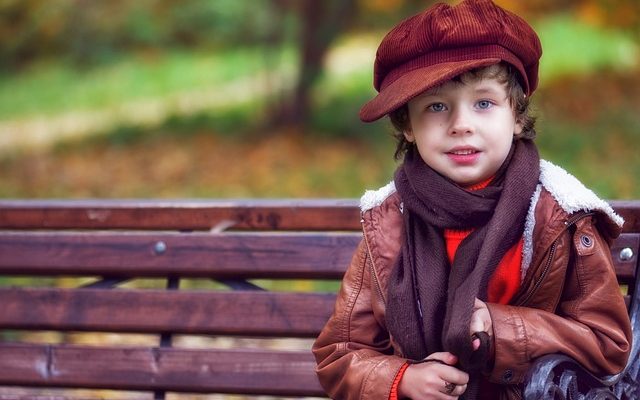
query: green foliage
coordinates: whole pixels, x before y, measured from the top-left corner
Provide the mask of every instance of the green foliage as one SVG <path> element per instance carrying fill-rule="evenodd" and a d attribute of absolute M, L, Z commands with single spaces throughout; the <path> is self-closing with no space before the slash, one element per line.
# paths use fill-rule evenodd
<path fill-rule="evenodd" d="M 360 107 L 368 100 L 375 95 L 371 82 L 370 72 L 366 70 L 359 70 L 346 75 L 329 77 L 325 75 L 316 86 L 314 93 L 316 102 L 311 122 L 314 131 L 324 132 L 328 135 L 334 135 L 350 137 L 367 136 L 371 134 L 370 127 L 375 125 L 363 125 L 358 116 Z"/>
<path fill-rule="evenodd" d="M 616 109 L 605 109 L 591 121 L 580 122 L 569 116 L 563 119 L 542 119 L 538 125 L 540 133 L 537 142 L 542 156 L 562 166 L 575 175 L 586 185 L 603 198 L 616 199 L 636 199 L 640 197 L 639 181 L 637 173 L 640 169 L 640 154 L 635 150 L 640 139 L 640 119 L 635 111 L 624 106 Z"/>
<path fill-rule="evenodd" d="M 66 59 L 78 66 L 89 66 L 117 60 L 127 53 L 172 48 L 209 49 L 268 42 L 276 30 L 283 33 L 292 22 L 286 14 L 278 13 L 270 0 L 252 0 L 250 8 L 246 2 L 231 0 L 97 0 L 89 1 L 67 0 L 26 0 L 22 1 L 5 0 L 0 2 L 0 68 L 16 70 L 35 61 L 53 57 Z"/>
<path fill-rule="evenodd" d="M 256 104 L 248 104 L 242 106 L 234 107 L 214 113 L 206 111 L 187 116 L 172 115 L 167 117 L 163 123 L 151 129 L 147 127 L 138 125 L 119 125 L 103 132 L 96 132 L 89 137 L 79 142 L 61 142 L 55 145 L 55 151 L 64 151 L 75 152 L 82 148 L 111 147 L 121 147 L 144 146 L 145 141 L 151 139 L 155 141 L 160 140 L 188 140 L 193 137 L 215 131 L 217 137 L 232 136 L 237 140 L 252 137 L 251 132 L 255 131 L 259 126 L 253 115 L 256 108 Z"/>
<path fill-rule="evenodd" d="M 68 64 L 60 61 L 43 63 L 32 66 L 21 74 L 0 76 L 0 119 L 14 119 L 32 114 L 53 115 L 69 111 L 77 111 L 118 107 L 123 103 L 145 98 L 162 98 L 187 91 L 209 89 L 214 97 L 216 89 L 227 82 L 260 73 L 265 67 L 266 52 L 271 51 L 284 62 L 290 62 L 293 56 L 290 50 L 282 52 L 261 48 L 240 47 L 235 49 L 210 53 L 202 52 L 170 52 L 149 56 L 130 57 L 113 64 L 105 65 L 80 72 L 70 68 Z M 279 64 L 273 68 L 282 68 Z"/>
<path fill-rule="evenodd" d="M 566 75 L 585 74 L 602 68 L 627 69 L 638 64 L 640 56 L 638 45 L 624 32 L 611 29 L 605 29 L 582 22 L 574 17 L 565 14 L 561 14 L 543 19 L 536 26 L 543 48 L 543 54 L 540 67 L 541 83 L 545 84 L 547 80 Z"/>

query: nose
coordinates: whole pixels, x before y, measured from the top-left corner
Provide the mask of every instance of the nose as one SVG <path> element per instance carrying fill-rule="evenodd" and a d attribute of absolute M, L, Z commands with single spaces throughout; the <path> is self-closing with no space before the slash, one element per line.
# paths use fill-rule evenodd
<path fill-rule="evenodd" d="M 473 132 L 473 127 L 472 118 L 467 111 L 460 107 L 456 107 L 451 113 L 450 127 L 449 132 L 450 135 L 457 135 L 468 134 Z"/>

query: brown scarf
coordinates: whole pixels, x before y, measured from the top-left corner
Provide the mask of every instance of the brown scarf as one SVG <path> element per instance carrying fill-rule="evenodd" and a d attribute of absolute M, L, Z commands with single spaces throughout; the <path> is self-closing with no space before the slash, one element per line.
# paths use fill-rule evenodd
<path fill-rule="evenodd" d="M 474 399 L 477 394 L 479 371 L 485 367 L 489 356 L 488 345 L 484 340 L 480 350 L 473 351 L 469 328 L 475 297 L 486 301 L 489 280 L 505 253 L 522 237 L 526 216 L 539 176 L 539 157 L 535 144 L 528 140 L 518 140 L 514 144 L 509 156 L 489 186 L 476 191 L 467 191 L 436 172 L 424 163 L 415 147 L 407 152 L 403 163 L 396 172 L 395 184 L 404 205 L 404 219 L 406 238 L 390 279 L 386 318 L 389 331 L 409 359 L 420 360 L 434 352 L 448 351 L 458 356 L 460 368 L 470 373 L 471 381 L 464 399 Z M 448 260 L 443 235 L 443 229 L 475 229 L 460 245 L 451 267 Z"/>

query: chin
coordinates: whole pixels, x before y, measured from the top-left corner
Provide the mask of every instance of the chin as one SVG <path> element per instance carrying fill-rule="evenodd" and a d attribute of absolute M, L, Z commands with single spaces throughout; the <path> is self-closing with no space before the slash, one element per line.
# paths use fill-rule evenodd
<path fill-rule="evenodd" d="M 481 183 L 485 181 L 487 179 L 481 178 L 475 178 L 477 177 L 469 178 L 465 177 L 465 178 L 456 179 L 452 179 L 454 182 L 460 186 L 464 187 L 468 187 L 476 185 Z"/>

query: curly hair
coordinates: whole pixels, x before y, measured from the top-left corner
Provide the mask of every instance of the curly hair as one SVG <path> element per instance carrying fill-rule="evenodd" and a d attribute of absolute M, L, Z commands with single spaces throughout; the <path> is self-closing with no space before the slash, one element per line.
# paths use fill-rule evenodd
<path fill-rule="evenodd" d="M 470 82 L 476 82 L 483 79 L 496 79 L 501 83 L 506 85 L 507 96 L 515 114 L 516 121 L 522 125 L 522 132 L 514 137 L 517 139 L 525 139 L 532 140 L 536 137 L 535 124 L 536 117 L 530 115 L 530 101 L 528 96 L 526 96 L 518 79 L 518 72 L 509 64 L 503 62 L 488 66 L 470 70 L 452 79 L 455 82 L 467 83 Z M 410 118 L 408 106 L 405 102 L 403 106 L 389 113 L 389 118 L 395 130 L 393 135 L 397 142 L 394 158 L 399 161 L 408 150 L 412 144 L 405 139 L 404 132 L 410 129 Z"/>

